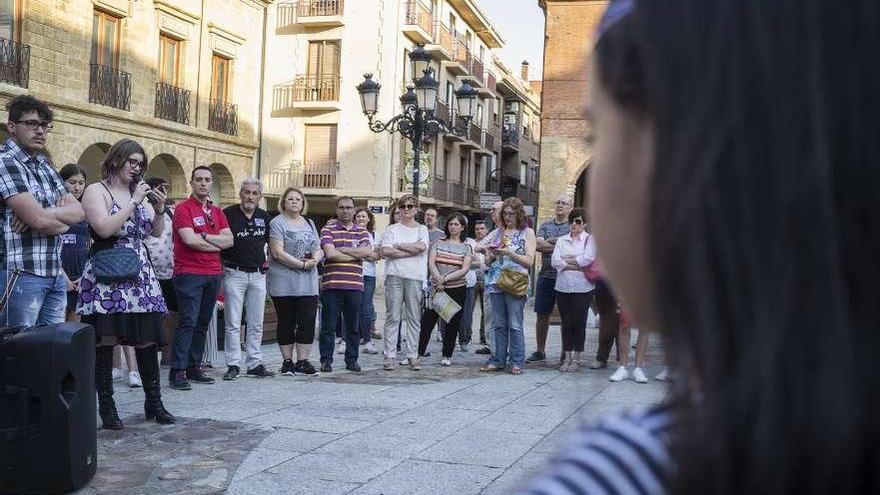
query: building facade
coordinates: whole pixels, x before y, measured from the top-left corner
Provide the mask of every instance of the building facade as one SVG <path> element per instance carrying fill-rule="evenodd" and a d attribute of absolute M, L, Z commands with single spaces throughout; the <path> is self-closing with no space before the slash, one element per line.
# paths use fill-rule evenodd
<path fill-rule="evenodd" d="M 133 138 L 144 147 L 150 161 L 147 175 L 162 175 L 172 183 L 171 198 L 186 198 L 188 176 L 194 167 L 202 165 L 213 168 L 215 177 L 214 201 L 225 204 L 237 201 L 237 183 L 245 176 L 253 174 L 258 147 L 260 92 L 252 90 L 260 87 L 266 0 L 6 0 L 0 4 L 0 99 L 4 102 L 15 95 L 29 93 L 47 102 L 55 112 L 55 125 L 47 147 L 57 167 L 76 162 L 88 169 L 90 182 L 100 179 L 100 163 L 110 146 L 121 138 Z"/>
<path fill-rule="evenodd" d="M 587 99 L 592 45 L 595 31 L 608 4 L 608 0 L 538 0 L 545 14 L 545 34 L 542 112 L 541 117 L 541 168 L 539 218 L 546 218 L 553 215 L 554 201 L 559 194 L 566 193 L 574 196 L 576 205 L 586 205 L 586 194 L 592 150 L 589 144 L 589 126 L 584 116 Z"/>
<path fill-rule="evenodd" d="M 442 134 L 428 141 L 422 150 L 420 192 L 423 204 L 477 214 L 480 209 L 480 196 L 487 191 L 499 191 L 505 180 L 515 179 L 517 188 L 506 187 L 510 196 L 524 192 L 518 186 L 538 188 L 528 170 L 538 165 L 537 134 L 509 133 L 506 142 L 503 129 L 523 126 L 523 115 L 530 115 L 529 133 L 537 128 L 539 107 L 533 93 L 496 60 L 494 53 L 505 44 L 474 0 L 300 0 L 295 3 L 279 3 L 269 7 L 270 36 L 268 40 L 265 91 L 272 96 L 265 101 L 261 158 L 268 195 L 279 195 L 288 184 L 303 188 L 309 198 L 311 213 L 318 217 L 332 215 L 336 197 L 351 195 L 359 205 L 373 207 L 380 229 L 389 222 L 387 208 L 391 200 L 412 189 L 412 152 L 410 143 L 398 134 L 375 134 L 369 130 L 356 88 L 368 72 L 382 85 L 377 119 L 386 121 L 403 110 L 398 100 L 413 79 L 408 54 L 420 43 L 434 57 L 431 64 L 440 85 L 435 115 L 449 123 L 465 124 L 456 116 L 454 92 L 466 81 L 479 91 L 476 117 L 467 125 L 465 135 Z M 507 102 L 514 97 L 529 103 L 513 106 Z M 528 166 L 520 178 L 520 155 Z"/>

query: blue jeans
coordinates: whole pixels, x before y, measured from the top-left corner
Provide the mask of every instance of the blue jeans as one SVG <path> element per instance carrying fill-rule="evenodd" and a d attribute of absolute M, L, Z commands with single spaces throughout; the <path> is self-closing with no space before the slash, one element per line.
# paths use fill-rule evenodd
<path fill-rule="evenodd" d="M 322 305 L 321 328 L 319 338 L 320 362 L 332 364 L 333 360 L 335 330 L 341 313 L 344 323 L 342 327 L 343 337 L 346 343 L 345 360 L 346 365 L 357 364 L 359 352 L 359 340 L 358 321 L 360 316 L 363 291 L 331 289 L 322 291 L 321 298 Z"/>
<path fill-rule="evenodd" d="M 172 372 L 198 367 L 201 363 L 204 355 L 207 330 L 213 314 L 221 282 L 221 275 L 177 274 L 173 280 L 179 308 L 178 324 L 174 335 L 172 351 Z"/>
<path fill-rule="evenodd" d="M 376 283 L 376 278 L 372 276 L 364 276 L 364 289 L 360 315 L 359 325 L 360 340 L 365 343 L 371 342 L 371 327 L 376 318 L 373 300 Z"/>
<path fill-rule="evenodd" d="M 476 299 L 476 287 L 477 286 L 466 288 L 466 294 L 465 303 L 462 310 L 462 315 L 461 324 L 459 332 L 459 344 L 469 344 L 472 338 L 473 316 Z"/>
<path fill-rule="evenodd" d="M 502 292 L 490 293 L 490 303 L 492 307 L 492 328 L 494 335 L 495 354 L 489 362 L 500 367 L 505 367 L 509 357 L 512 367 L 524 368 L 525 363 L 525 346 L 523 322 L 524 314 L 524 308 L 527 297 L 518 298 Z"/>
<path fill-rule="evenodd" d="M 25 327 L 40 326 L 61 323 L 65 322 L 65 311 L 67 302 L 66 283 L 64 276 L 60 275 L 53 277 L 43 277 L 24 272 L 19 272 L 19 276 L 8 299 L 7 307 L 0 315 L 0 325 L 12 327 Z M 0 273 L 0 294 L 4 293 L 7 287 L 7 280 L 13 276 L 10 271 L 3 269 Z"/>

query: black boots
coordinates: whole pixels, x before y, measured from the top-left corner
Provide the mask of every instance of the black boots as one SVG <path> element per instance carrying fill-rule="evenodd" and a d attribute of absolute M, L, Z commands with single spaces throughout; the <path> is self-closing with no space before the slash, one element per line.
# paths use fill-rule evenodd
<path fill-rule="evenodd" d="M 136 348 L 135 353 L 143 385 L 143 389 L 145 394 L 145 416 L 147 420 L 155 419 L 159 424 L 171 424 L 175 423 L 175 419 L 173 415 L 165 409 L 161 399 L 160 382 L 160 370 L 156 345 L 144 348 Z"/>
<path fill-rule="evenodd" d="M 98 397 L 99 413 L 102 423 L 104 429 L 115 430 L 122 430 L 123 424 L 119 417 L 113 398 L 113 379 L 112 375 L 113 361 L 113 346 L 96 346 L 95 373 L 95 384 Z"/>

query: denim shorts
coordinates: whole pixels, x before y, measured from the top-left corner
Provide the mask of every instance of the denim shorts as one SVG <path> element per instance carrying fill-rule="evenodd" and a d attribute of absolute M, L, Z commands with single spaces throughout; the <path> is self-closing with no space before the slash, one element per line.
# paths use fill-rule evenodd
<path fill-rule="evenodd" d="M 548 314 L 552 313 L 554 306 L 556 302 L 555 279 L 545 278 L 538 278 L 535 294 L 534 304 L 535 314 Z"/>

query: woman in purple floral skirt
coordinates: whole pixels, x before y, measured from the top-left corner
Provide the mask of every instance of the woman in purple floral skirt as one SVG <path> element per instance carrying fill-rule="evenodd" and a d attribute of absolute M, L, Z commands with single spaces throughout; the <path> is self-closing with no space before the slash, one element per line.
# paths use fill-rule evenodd
<path fill-rule="evenodd" d="M 122 247 L 134 250 L 140 259 L 140 270 L 136 278 L 126 282 L 102 283 L 97 281 L 92 265 L 94 257 L 87 261 L 81 281 L 77 313 L 83 315 L 82 321 L 95 327 L 97 342 L 95 368 L 95 380 L 99 403 L 99 413 L 104 428 L 117 430 L 123 427 L 113 400 L 112 349 L 117 344 L 134 346 L 146 398 L 145 405 L 146 420 L 154 419 L 161 424 L 174 424 L 175 418 L 165 409 L 161 400 L 157 346 L 163 345 L 163 318 L 167 310 L 160 286 L 151 264 L 143 241 L 149 235 L 157 237 L 167 228 L 165 220 L 165 194 L 161 189 L 152 190 L 142 179 L 148 159 L 142 147 L 133 140 L 123 139 L 112 146 L 101 166 L 103 179 L 87 187 L 82 201 L 93 241 L 92 256 L 102 250 Z"/>

